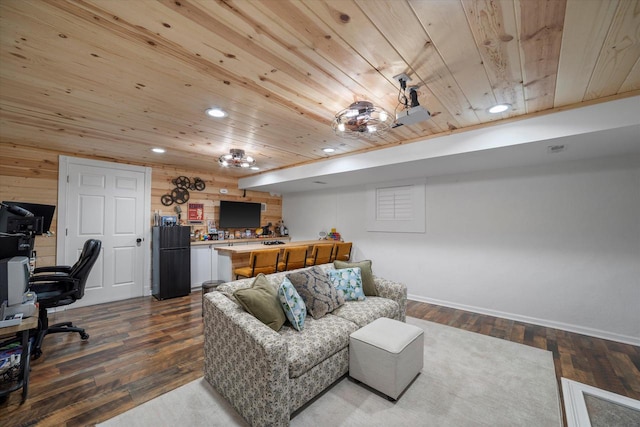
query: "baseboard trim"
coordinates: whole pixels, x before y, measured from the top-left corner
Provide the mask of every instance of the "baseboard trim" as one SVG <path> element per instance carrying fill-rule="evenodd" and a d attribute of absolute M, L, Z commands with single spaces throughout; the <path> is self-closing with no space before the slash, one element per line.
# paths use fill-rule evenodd
<path fill-rule="evenodd" d="M 453 308 L 490 316 L 508 319 L 566 331 L 632 345 L 636 346 L 640 346 L 640 338 L 585 327 L 559 322 L 519 315 L 517 314 L 493 310 L 480 307 L 465 305 L 421 296 L 417 295 L 409 294 L 408 299 L 410 300 Z"/>

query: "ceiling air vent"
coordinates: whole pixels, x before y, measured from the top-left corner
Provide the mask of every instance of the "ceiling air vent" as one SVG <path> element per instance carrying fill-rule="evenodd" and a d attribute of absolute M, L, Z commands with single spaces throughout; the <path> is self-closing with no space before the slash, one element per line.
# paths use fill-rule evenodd
<path fill-rule="evenodd" d="M 551 145 L 547 147 L 547 152 L 551 154 L 562 152 L 566 150 L 566 146 L 563 144 L 561 145 Z"/>

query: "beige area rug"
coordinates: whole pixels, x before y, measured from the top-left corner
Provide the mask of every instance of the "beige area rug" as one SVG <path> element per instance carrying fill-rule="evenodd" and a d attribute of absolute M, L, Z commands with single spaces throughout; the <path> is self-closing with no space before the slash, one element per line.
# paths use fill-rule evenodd
<path fill-rule="evenodd" d="M 291 421 L 292 426 L 497 426 L 562 426 L 561 407 L 552 356 L 550 352 L 414 318 L 408 318 L 407 322 L 423 328 L 425 332 L 424 368 L 397 402 L 392 402 L 368 388 L 345 377 L 297 413 Z M 237 413 L 205 380 L 201 378 L 113 418 L 99 426 L 174 426 L 178 425 L 201 426 L 246 426 L 247 424 Z"/>

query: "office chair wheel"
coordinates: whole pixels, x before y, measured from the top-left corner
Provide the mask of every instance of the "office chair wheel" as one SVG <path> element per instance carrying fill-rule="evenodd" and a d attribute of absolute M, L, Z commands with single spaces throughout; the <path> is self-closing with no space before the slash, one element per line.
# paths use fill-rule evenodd
<path fill-rule="evenodd" d="M 88 340 L 90 336 L 88 333 L 85 332 L 80 334 L 81 340 Z"/>
<path fill-rule="evenodd" d="M 32 353 L 32 357 L 34 361 L 35 360 L 39 358 L 42 354 L 42 353 L 41 349 L 34 349 Z"/>

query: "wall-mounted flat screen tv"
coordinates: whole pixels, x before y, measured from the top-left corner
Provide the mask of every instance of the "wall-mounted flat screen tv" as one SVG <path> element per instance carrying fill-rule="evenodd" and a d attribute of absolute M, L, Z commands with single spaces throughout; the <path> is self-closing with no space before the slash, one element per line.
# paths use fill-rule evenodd
<path fill-rule="evenodd" d="M 260 227 L 261 203 L 226 201 L 222 200 L 220 203 L 219 220 L 219 228 L 255 228 Z"/>

